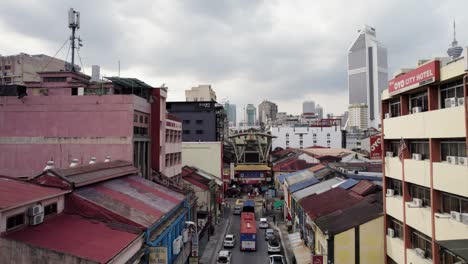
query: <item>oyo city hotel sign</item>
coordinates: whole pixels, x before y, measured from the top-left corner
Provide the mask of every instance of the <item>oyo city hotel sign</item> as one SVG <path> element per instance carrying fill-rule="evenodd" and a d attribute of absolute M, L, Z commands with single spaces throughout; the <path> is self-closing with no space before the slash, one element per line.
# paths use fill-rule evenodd
<path fill-rule="evenodd" d="M 440 62 L 436 60 L 429 63 L 423 65 L 407 73 L 397 77 L 389 81 L 389 94 L 394 95 L 413 89 L 438 81 L 440 77 Z"/>

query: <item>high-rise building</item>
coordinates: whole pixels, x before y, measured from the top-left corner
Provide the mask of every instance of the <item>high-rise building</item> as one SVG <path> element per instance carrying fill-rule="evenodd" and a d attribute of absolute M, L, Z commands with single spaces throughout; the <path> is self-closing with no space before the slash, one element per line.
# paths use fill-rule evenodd
<path fill-rule="evenodd" d="M 315 102 L 311 100 L 312 101 L 304 101 L 302 107 L 302 111 L 303 109 L 302 113 L 316 113 Z"/>
<path fill-rule="evenodd" d="M 323 108 L 318 104 L 317 103 L 315 110 L 318 118 L 321 119 L 323 118 Z"/>
<path fill-rule="evenodd" d="M 246 118 L 247 127 L 248 126 L 255 126 L 257 122 L 256 121 L 256 109 L 254 105 L 252 104 L 248 104 L 245 110 Z"/>
<path fill-rule="evenodd" d="M 380 101 L 381 93 L 387 86 L 388 77 L 387 68 L 387 50 L 376 38 L 376 33 L 375 29 L 366 25 L 359 32 L 348 51 L 348 78 L 349 104 L 366 104 L 368 107 L 367 124 L 369 127 L 380 128 Z"/>
<path fill-rule="evenodd" d="M 211 85 L 200 85 L 196 87 L 192 87 L 190 90 L 185 90 L 186 100 L 187 102 L 200 101 L 216 101 L 216 94 L 214 90 L 212 89 Z"/>
<path fill-rule="evenodd" d="M 384 206 L 386 239 L 385 248 L 388 263 L 467 263 L 468 233 L 468 173 L 467 142 L 468 112 L 465 104 L 468 92 L 466 83 L 465 58 L 446 63 L 438 59 L 428 61 L 411 71 L 400 75 L 389 81 L 389 87 L 382 95 L 382 109 L 384 118 L 382 122 L 383 148 L 385 155 L 383 185 L 385 189 Z"/>
<path fill-rule="evenodd" d="M 278 111 L 278 107 L 275 103 L 265 100 L 263 102 L 259 104 L 258 109 L 258 117 L 260 125 L 265 125 L 268 121 L 272 121 L 276 120 Z"/>
<path fill-rule="evenodd" d="M 348 109 L 349 117 L 348 122 L 348 126 L 349 130 L 364 130 L 368 128 L 368 108 L 366 104 L 351 104 Z"/>
<path fill-rule="evenodd" d="M 229 104 L 227 101 L 224 105 L 224 109 L 226 112 L 227 117 L 229 125 L 230 126 L 236 126 L 237 122 L 236 117 L 236 105 L 234 104 Z"/>

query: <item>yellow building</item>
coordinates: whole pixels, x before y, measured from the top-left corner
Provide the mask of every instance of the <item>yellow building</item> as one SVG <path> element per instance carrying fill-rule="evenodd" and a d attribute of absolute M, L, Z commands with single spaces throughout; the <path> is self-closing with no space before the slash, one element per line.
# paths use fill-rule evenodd
<path fill-rule="evenodd" d="M 382 127 L 384 147 L 384 179 L 385 193 L 384 202 L 386 239 L 385 243 L 386 263 L 404 263 L 411 264 L 439 263 L 443 264 L 462 263 L 468 260 L 468 173 L 466 149 L 467 145 L 467 106 L 465 102 L 467 94 L 466 77 L 467 58 L 461 58 L 448 62 L 444 59 L 436 59 L 420 63 L 417 68 L 396 76 L 389 84 L 389 89 L 382 92 Z"/>

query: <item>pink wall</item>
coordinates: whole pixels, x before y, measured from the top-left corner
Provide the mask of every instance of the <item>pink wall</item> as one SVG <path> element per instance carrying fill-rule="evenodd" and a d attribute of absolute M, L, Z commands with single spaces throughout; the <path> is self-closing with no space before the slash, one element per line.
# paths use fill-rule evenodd
<path fill-rule="evenodd" d="M 0 97 L 0 174 L 11 176 L 28 176 L 40 173 L 48 160 L 52 158 L 55 162 L 57 167 L 68 167 L 70 160 L 76 158 L 83 162 L 88 163 L 91 156 L 95 156 L 98 161 L 103 161 L 108 154 L 114 159 L 133 160 L 133 117 L 134 107 L 138 107 L 140 111 L 145 110 L 149 112 L 149 105 L 132 95 L 106 95 L 101 96 L 29 96 L 24 98 L 24 103 L 15 98 Z"/>

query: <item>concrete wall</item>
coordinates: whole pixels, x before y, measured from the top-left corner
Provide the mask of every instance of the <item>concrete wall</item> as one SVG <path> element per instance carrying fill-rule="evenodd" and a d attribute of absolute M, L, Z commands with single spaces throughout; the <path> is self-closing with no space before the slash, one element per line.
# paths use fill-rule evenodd
<path fill-rule="evenodd" d="M 398 157 L 385 157 L 385 173 L 387 177 L 390 177 L 395 179 L 402 180 L 402 164 Z"/>
<path fill-rule="evenodd" d="M 92 264 L 99 263 L 94 261 L 63 253 L 41 248 L 36 247 L 23 243 L 17 241 L 0 238 L 0 263 L 19 263 L 50 264 L 56 263 L 73 264 Z"/>
<path fill-rule="evenodd" d="M 382 232 L 384 225 L 384 217 L 382 216 L 359 226 L 359 237 L 360 235 L 359 244 L 359 254 L 360 264 L 365 264 L 384 263 L 385 257 L 384 250 L 384 244 L 385 234 L 386 233 Z"/>
<path fill-rule="evenodd" d="M 403 198 L 404 197 L 395 195 L 396 196 L 390 197 L 385 197 L 386 201 L 386 213 L 397 219 L 402 222 L 404 221 L 403 216 Z"/>
<path fill-rule="evenodd" d="M 416 229 L 421 232 L 430 237 L 432 237 L 432 223 L 431 208 L 427 207 L 417 208 L 413 208 L 407 207 L 413 203 L 411 202 L 404 202 L 406 207 L 407 205 L 406 214 L 406 224 Z"/>
<path fill-rule="evenodd" d="M 405 263 L 405 259 L 404 252 L 405 249 L 403 240 L 397 237 L 392 238 L 388 236 L 386 237 L 387 243 L 387 255 L 392 258 L 395 262 L 402 264 Z"/>
<path fill-rule="evenodd" d="M 182 142 L 182 166 L 188 165 L 189 166 L 195 166 L 221 179 L 222 179 L 222 142 Z"/>
<path fill-rule="evenodd" d="M 408 182 L 423 186 L 428 188 L 432 187 L 430 185 L 430 164 L 429 160 L 425 160 L 419 161 L 418 160 L 406 159 L 405 162 L 404 171 L 405 177 L 405 181 Z"/>
<path fill-rule="evenodd" d="M 341 233 L 334 236 L 334 264 L 355 264 L 355 230 L 354 228 Z"/>
<path fill-rule="evenodd" d="M 94 156 L 100 161 L 104 160 L 106 155 L 110 155 L 113 160 L 119 159 L 133 161 L 133 147 L 132 143 L 133 131 L 133 120 L 134 108 L 143 111 L 149 111 L 149 105 L 145 106 L 141 99 L 131 95 L 105 95 L 103 96 L 35 96 L 25 97 L 24 103 L 17 99 L 4 97 L 0 98 L 0 124 L 9 124 L 0 126 L 0 174 L 11 176 L 25 176 L 36 175 L 44 168 L 47 161 L 53 158 L 56 167 L 68 167 L 72 158 L 78 158 L 81 163 L 88 163 L 90 158 Z"/>
<path fill-rule="evenodd" d="M 434 162 L 433 165 L 433 179 L 434 189 L 440 190 L 446 192 L 466 197 L 468 197 L 468 167 L 461 165 L 453 165 L 448 163 L 442 162 Z"/>

